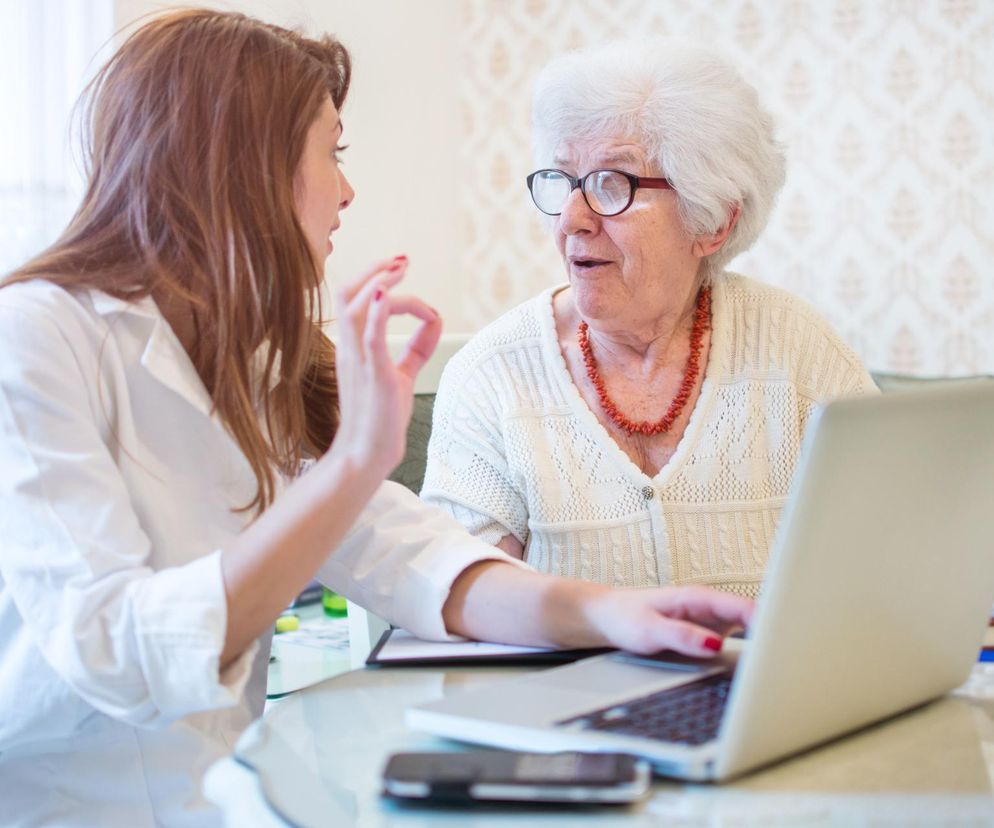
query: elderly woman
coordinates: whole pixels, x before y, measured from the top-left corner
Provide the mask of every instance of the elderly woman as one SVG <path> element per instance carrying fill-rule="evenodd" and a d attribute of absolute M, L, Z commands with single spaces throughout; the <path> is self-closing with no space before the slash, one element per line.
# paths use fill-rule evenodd
<path fill-rule="evenodd" d="M 423 498 L 447 510 L 478 536 L 542 571 L 615 585 L 703 584 L 755 597 L 809 416 L 815 405 L 838 396 L 871 393 L 876 387 L 855 354 L 806 303 L 779 289 L 724 270 L 725 263 L 750 247 L 762 230 L 784 179 L 784 159 L 754 89 L 724 62 L 703 49 L 660 42 L 616 44 L 559 58 L 540 73 L 534 105 L 535 147 L 539 169 L 526 178 L 535 206 L 546 215 L 569 282 L 545 291 L 482 330 L 448 365 L 437 397 Z"/>

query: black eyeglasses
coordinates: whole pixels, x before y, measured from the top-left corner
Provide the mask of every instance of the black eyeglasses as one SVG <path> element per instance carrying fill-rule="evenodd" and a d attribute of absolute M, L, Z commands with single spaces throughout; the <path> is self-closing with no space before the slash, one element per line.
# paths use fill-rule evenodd
<path fill-rule="evenodd" d="M 613 169 L 594 170 L 579 178 L 572 177 L 558 169 L 541 169 L 527 176 L 527 184 L 533 200 L 538 209 L 548 215 L 560 215 L 574 189 L 579 187 L 588 206 L 601 216 L 615 216 L 630 208 L 638 188 L 673 189 L 671 182 L 665 178 L 641 177 Z"/>

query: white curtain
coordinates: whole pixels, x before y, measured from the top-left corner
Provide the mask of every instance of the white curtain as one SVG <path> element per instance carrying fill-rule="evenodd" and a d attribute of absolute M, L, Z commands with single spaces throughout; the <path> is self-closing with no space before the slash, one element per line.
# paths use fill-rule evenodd
<path fill-rule="evenodd" d="M 3 121 L 0 131 L 0 274 L 8 272 L 55 239 L 72 215 L 82 192 L 82 165 L 77 129 L 69 128 L 73 106 L 83 88 L 109 54 L 107 50 L 113 31 L 113 0 L 0 0 L 0 111 Z"/>

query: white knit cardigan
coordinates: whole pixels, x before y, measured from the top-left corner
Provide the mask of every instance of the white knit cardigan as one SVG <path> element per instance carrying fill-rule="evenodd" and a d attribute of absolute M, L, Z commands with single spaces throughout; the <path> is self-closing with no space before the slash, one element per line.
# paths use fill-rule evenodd
<path fill-rule="evenodd" d="M 559 347 L 552 307 L 554 288 L 517 307 L 478 333 L 447 365 L 437 395 L 422 498 L 452 514 L 475 535 L 492 544 L 511 533 L 525 545 L 525 560 L 537 570 L 619 586 L 704 584 L 755 597 L 798 456 L 805 425 L 814 406 L 840 396 L 875 393 L 876 386 L 856 355 L 808 304 L 782 290 L 728 272 L 714 282 L 712 301 L 712 338 L 702 389 L 683 437 L 671 459 L 653 478 L 642 472 L 616 444 L 585 403 L 570 376 Z"/>

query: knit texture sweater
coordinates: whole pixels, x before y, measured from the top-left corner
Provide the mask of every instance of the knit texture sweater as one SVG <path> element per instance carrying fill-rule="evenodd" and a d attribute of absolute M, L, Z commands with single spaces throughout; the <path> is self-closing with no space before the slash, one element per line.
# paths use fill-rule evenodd
<path fill-rule="evenodd" d="M 672 459 L 652 478 L 632 462 L 590 410 L 570 376 L 558 343 L 553 308 L 554 287 L 512 310 L 478 333 L 446 366 L 437 395 L 422 498 L 450 513 L 478 537 L 493 544 L 510 533 L 523 543 L 525 560 L 537 570 L 619 586 L 702 584 L 756 597 L 778 520 L 787 497 L 805 426 L 814 406 L 837 397 L 877 392 L 874 383 L 856 355 L 809 305 L 785 291 L 728 272 L 714 282 L 712 294 L 712 337 L 701 392 Z"/>

